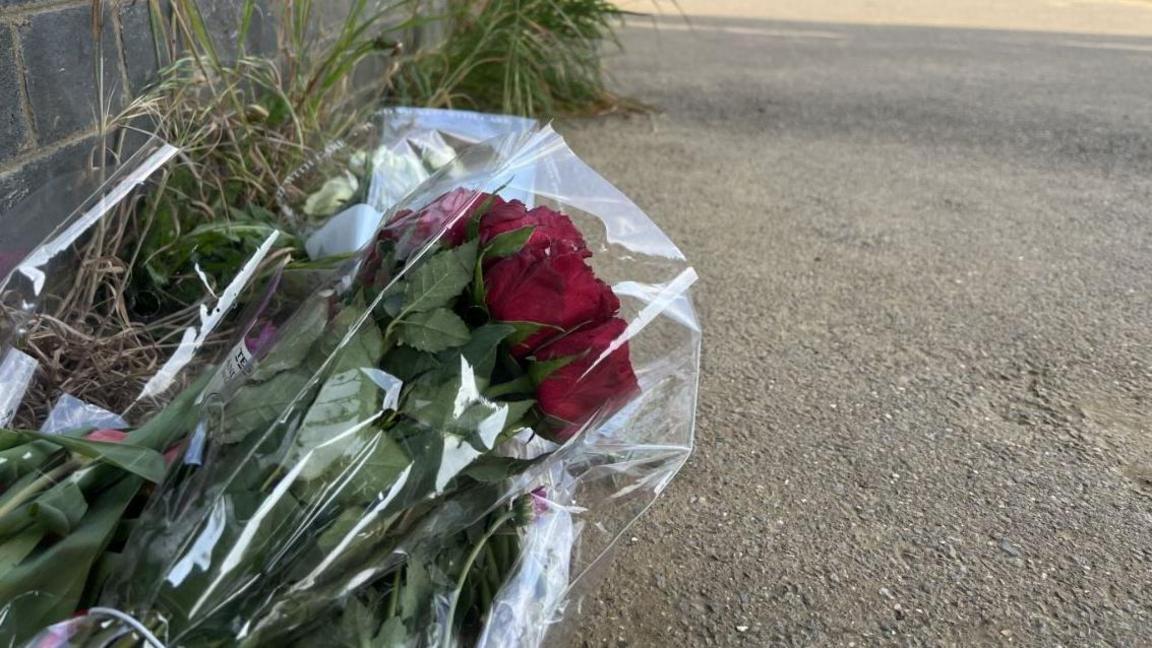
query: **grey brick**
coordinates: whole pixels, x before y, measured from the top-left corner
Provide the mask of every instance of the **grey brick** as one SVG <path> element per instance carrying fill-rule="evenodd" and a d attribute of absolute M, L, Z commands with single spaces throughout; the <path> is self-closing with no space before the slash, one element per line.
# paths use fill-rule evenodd
<path fill-rule="evenodd" d="M 217 52 L 223 60 L 234 60 L 239 53 L 239 42 L 243 2 L 235 0 L 201 0 L 200 10 Z M 277 45 L 277 15 L 273 7 L 275 3 L 268 0 L 257 0 L 249 27 L 245 45 L 248 52 L 254 54 L 270 54 L 275 52 Z"/>
<path fill-rule="evenodd" d="M 155 37 L 148 0 L 126 0 L 121 6 L 120 13 L 122 49 L 124 56 L 130 92 L 136 96 L 149 84 L 154 81 L 160 65 Z"/>
<path fill-rule="evenodd" d="M 96 137 L 91 137 L 65 146 L 43 157 L 31 160 L 22 167 L 0 175 L 0 223 L 10 222 L 9 214 L 15 206 L 43 210 L 59 209 L 59 203 L 69 201 L 79 203 L 85 196 L 70 195 L 69 190 L 73 185 L 71 179 L 77 174 L 91 167 Z M 20 204 L 31 197 L 30 203 Z"/>
<path fill-rule="evenodd" d="M 20 96 L 19 87 L 21 79 L 15 60 L 15 48 L 10 30 L 5 25 L 0 25 L 0 162 L 10 158 L 23 147 L 26 138 L 27 130 L 23 109 L 20 104 Z"/>
<path fill-rule="evenodd" d="M 276 10 L 276 3 L 266 0 L 258 0 L 249 32 L 248 41 L 249 53 L 269 54 L 276 53 L 278 46 L 278 34 L 279 16 Z"/>
<path fill-rule="evenodd" d="M 99 104 L 94 62 L 96 51 L 91 24 L 91 8 L 75 7 L 31 15 L 20 29 L 29 98 L 33 112 L 39 144 L 46 145 L 94 126 Z M 118 44 L 110 19 L 102 31 L 103 54 L 104 102 L 115 111 L 120 105 L 123 90 L 118 59 Z"/>
<path fill-rule="evenodd" d="M 387 53 L 377 53 L 368 56 L 357 65 L 352 74 L 352 87 L 359 90 L 381 89 L 386 81 L 386 74 L 389 68 L 390 58 Z"/>

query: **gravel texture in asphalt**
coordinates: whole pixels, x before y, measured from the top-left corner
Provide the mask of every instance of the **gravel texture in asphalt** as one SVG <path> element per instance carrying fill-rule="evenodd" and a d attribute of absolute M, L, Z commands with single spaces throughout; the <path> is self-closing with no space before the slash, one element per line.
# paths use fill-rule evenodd
<path fill-rule="evenodd" d="M 1152 150 L 1152 39 L 939 28 L 887 27 L 697 18 L 691 30 L 670 18 L 657 29 L 638 20 L 622 34 L 628 53 L 611 63 L 619 85 L 663 112 L 567 124 L 563 129 L 578 152 L 638 203 L 680 244 L 702 275 L 696 297 L 706 331 L 697 451 L 678 480 L 626 538 L 602 587 L 585 605 L 577 646 L 955 645 L 1146 645 L 1152 635 Z"/>

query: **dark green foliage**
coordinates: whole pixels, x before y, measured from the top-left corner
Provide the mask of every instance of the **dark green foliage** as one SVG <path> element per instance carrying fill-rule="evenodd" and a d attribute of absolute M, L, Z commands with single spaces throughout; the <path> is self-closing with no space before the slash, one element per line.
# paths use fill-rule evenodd
<path fill-rule="evenodd" d="M 602 48 L 608 43 L 614 43 L 613 27 L 623 13 L 607 0 L 451 0 L 446 18 L 447 34 L 437 49 L 419 55 L 400 69 L 396 79 L 396 96 L 400 102 L 504 112 L 531 116 L 599 112 L 614 109 L 623 102 L 607 90 L 602 64 Z"/>

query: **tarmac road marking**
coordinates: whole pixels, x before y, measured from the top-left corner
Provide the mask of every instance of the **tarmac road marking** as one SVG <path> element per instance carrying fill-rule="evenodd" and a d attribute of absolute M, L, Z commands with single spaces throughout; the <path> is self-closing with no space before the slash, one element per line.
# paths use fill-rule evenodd
<path fill-rule="evenodd" d="M 847 37 L 840 33 L 828 31 L 792 29 L 778 29 L 688 24 L 640 21 L 629 21 L 626 26 L 669 31 L 696 32 L 717 32 L 741 35 L 762 36 L 780 38 L 843 39 Z"/>
<path fill-rule="evenodd" d="M 1058 43 L 1063 46 L 1090 49 L 1113 50 L 1140 52 L 1152 52 L 1152 44 L 1141 44 L 1114 42 L 1096 41 L 1083 41 L 1065 40 Z"/>

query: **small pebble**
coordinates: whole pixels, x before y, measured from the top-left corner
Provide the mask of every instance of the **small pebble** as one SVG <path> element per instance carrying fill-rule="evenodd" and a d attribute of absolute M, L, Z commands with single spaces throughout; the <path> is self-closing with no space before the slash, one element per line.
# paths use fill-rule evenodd
<path fill-rule="evenodd" d="M 1010 556 L 1013 557 L 1021 557 L 1021 549 L 1005 538 L 1002 538 L 999 543 L 1000 549 Z"/>

